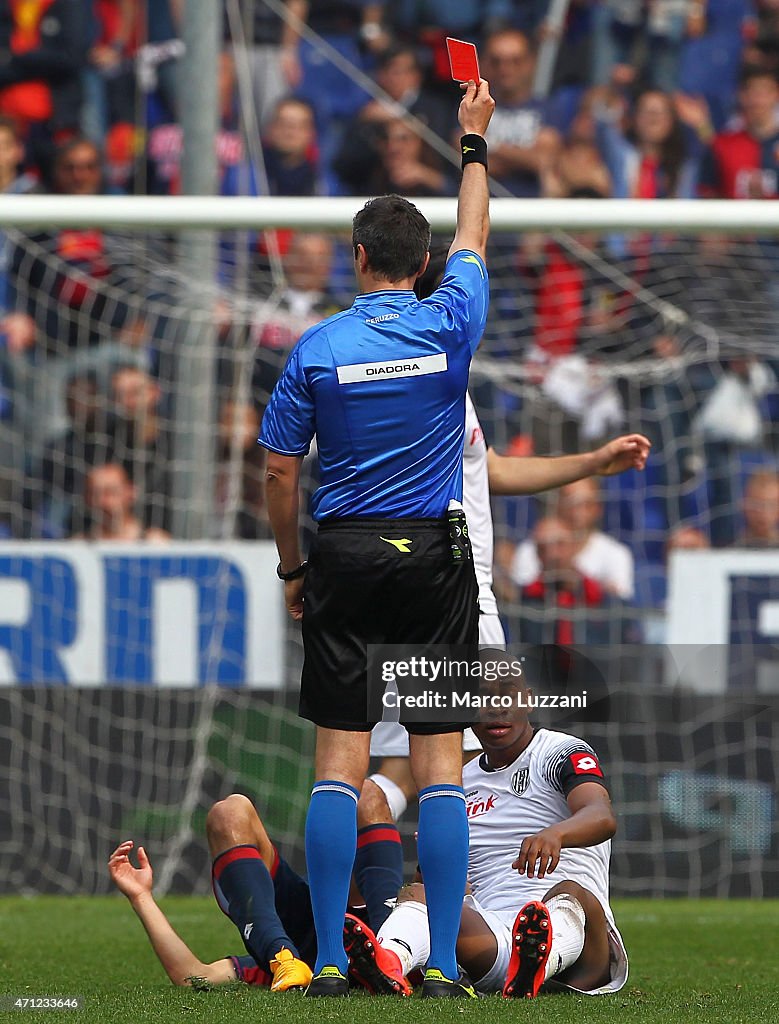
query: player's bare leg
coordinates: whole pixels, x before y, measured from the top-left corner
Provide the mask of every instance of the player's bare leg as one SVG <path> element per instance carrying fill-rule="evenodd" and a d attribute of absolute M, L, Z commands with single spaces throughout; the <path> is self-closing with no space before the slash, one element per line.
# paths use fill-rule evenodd
<path fill-rule="evenodd" d="M 453 732 L 437 735 L 409 735 L 410 767 L 418 791 L 433 785 L 447 784 L 461 786 L 462 780 L 462 732 Z"/>
<path fill-rule="evenodd" d="M 607 924 L 602 906 L 593 894 L 576 882 L 564 880 L 551 887 L 541 900 L 529 901 L 518 913 L 512 932 L 512 952 L 503 993 L 505 997 L 535 997 L 545 981 L 552 979 L 586 990 L 596 989 L 609 980 L 609 950 Z"/>
<path fill-rule="evenodd" d="M 241 933 L 247 951 L 262 965 L 267 962 L 273 977 L 271 989 L 278 992 L 296 988 L 303 988 L 310 982 L 312 973 L 308 965 L 301 959 L 276 912 L 272 873 L 275 869 L 276 851 L 252 802 L 241 794 L 232 794 L 213 805 L 208 814 L 206 824 L 207 838 L 214 866 L 214 879 L 226 903 L 224 908 Z"/>
<path fill-rule="evenodd" d="M 397 821 L 403 813 L 408 803 L 416 797 L 417 790 L 414 782 L 408 757 L 386 757 L 381 760 L 378 771 L 366 780 L 358 807 L 358 822 L 361 826 L 369 822 L 361 820 L 365 814 L 372 811 L 391 814 L 390 820 Z"/>
<path fill-rule="evenodd" d="M 209 811 L 206 820 L 206 835 L 212 859 L 216 859 L 220 854 L 234 847 L 245 845 L 255 846 L 269 871 L 273 868 L 275 857 L 275 849 L 253 804 L 248 798 L 240 794 L 232 794 L 213 805 Z"/>

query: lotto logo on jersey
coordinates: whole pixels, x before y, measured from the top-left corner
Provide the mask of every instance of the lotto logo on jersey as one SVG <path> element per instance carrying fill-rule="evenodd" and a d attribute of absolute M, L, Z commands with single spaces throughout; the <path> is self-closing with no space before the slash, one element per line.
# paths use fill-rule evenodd
<path fill-rule="evenodd" d="M 594 754 L 582 752 L 571 755 L 571 763 L 576 774 L 594 774 L 603 777 L 603 773 Z"/>
<path fill-rule="evenodd" d="M 497 797 L 494 793 L 487 798 L 478 798 L 468 801 L 466 806 L 467 816 L 470 819 L 481 816 L 492 810 L 496 803 Z"/>

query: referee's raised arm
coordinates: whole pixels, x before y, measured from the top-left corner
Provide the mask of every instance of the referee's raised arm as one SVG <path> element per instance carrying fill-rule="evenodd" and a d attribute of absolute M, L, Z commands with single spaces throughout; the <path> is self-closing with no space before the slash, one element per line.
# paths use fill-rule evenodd
<path fill-rule="evenodd" d="M 356 848 L 356 806 L 368 767 L 371 728 L 382 718 L 386 685 L 383 669 L 369 673 L 369 645 L 398 645 L 441 661 L 455 653 L 475 663 L 478 657 L 478 587 L 462 502 L 462 468 L 468 367 L 486 326 L 490 285 L 484 257 L 489 225 L 485 134 L 494 106 L 487 83 L 467 85 L 460 107 L 463 167 L 456 236 L 440 287 L 427 300 L 418 300 L 413 285 L 428 266 L 431 230 L 422 212 L 400 195 L 372 198 L 353 218 L 352 247 L 359 294 L 350 308 L 308 329 L 294 349 L 266 407 L 259 441 L 267 450 L 267 500 L 289 612 L 301 620 L 304 653 L 299 714 L 317 725 L 315 780 L 306 826 L 306 856 L 318 952 L 308 995 L 346 995 L 348 962 L 343 941 L 344 918 Z M 400 720 L 409 733 L 411 769 L 419 792 L 418 856 L 425 881 L 431 945 L 422 995 L 473 996 L 473 987 L 459 976 L 455 948 L 467 875 L 468 831 L 462 780 L 462 733 L 465 725 L 448 702 L 420 705 L 408 691 L 410 713 L 401 709 Z M 321 482 L 310 503 L 317 530 L 305 563 L 299 549 L 297 488 L 300 464 L 315 435 Z"/>
<path fill-rule="evenodd" d="M 473 82 L 468 83 L 459 107 L 458 120 L 464 134 L 461 140 L 461 148 L 463 172 L 459 195 L 456 233 L 449 251 L 450 256 L 463 248 L 472 251 L 484 258 L 489 231 L 489 193 L 487 171 L 487 145 L 484 136 L 496 104 L 490 94 L 488 81 L 482 80 L 478 86 Z"/>

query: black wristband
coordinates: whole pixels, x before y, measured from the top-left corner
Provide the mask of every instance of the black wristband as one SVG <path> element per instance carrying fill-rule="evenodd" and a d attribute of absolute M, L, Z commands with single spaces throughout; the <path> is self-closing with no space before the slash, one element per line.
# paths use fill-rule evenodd
<path fill-rule="evenodd" d="M 466 134 L 460 139 L 462 160 L 461 165 L 463 169 L 470 163 L 477 163 L 482 164 L 486 169 L 488 165 L 487 154 L 488 149 L 486 140 L 481 136 L 476 134 Z"/>
<path fill-rule="evenodd" d="M 298 567 L 286 573 L 282 571 L 281 563 L 278 564 L 277 569 L 277 575 L 279 579 L 285 582 L 295 580 L 305 575 L 308 565 L 308 561 L 303 561 Z"/>

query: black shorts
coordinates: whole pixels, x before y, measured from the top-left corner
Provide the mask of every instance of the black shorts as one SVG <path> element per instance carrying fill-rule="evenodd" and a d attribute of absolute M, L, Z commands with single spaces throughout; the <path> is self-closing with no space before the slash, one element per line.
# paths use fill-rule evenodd
<path fill-rule="evenodd" d="M 471 555 L 458 562 L 453 560 L 448 524 L 445 519 L 342 519 L 322 523 L 312 544 L 305 583 L 302 627 L 304 652 L 299 715 L 323 727 L 352 731 L 367 731 L 377 724 L 367 714 L 367 646 L 373 644 L 459 645 L 475 658 L 478 651 L 478 589 Z M 463 724 L 433 722 L 408 724 L 409 733 L 436 734 L 463 730 Z"/>

